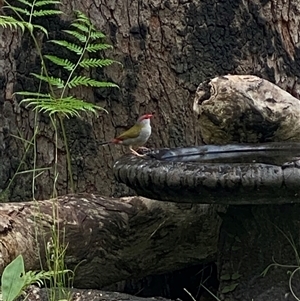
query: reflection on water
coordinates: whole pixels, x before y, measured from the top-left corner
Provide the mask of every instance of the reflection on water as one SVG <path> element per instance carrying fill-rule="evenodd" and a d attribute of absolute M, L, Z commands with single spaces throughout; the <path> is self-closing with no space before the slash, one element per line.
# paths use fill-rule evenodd
<path fill-rule="evenodd" d="M 206 145 L 194 147 L 190 147 L 169 149 L 162 149 L 148 153 L 149 156 L 158 160 L 178 162 L 194 162 L 217 163 L 260 163 L 278 165 L 282 165 L 287 162 L 296 161 L 300 159 L 300 143 L 271 142 L 273 143 L 253 144 L 241 144 L 219 145 Z"/>

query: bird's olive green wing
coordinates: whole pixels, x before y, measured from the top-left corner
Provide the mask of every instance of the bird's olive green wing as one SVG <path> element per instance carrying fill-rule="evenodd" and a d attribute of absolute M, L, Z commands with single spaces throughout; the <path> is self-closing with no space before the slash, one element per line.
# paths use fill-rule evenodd
<path fill-rule="evenodd" d="M 141 130 L 141 126 L 137 125 L 134 125 L 134 126 L 117 137 L 116 139 L 120 140 L 131 139 L 137 138 L 139 135 Z"/>

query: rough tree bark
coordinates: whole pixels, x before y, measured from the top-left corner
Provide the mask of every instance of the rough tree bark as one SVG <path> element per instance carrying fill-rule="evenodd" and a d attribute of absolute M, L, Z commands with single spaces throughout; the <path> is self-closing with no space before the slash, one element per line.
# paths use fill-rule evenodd
<path fill-rule="evenodd" d="M 109 54 L 123 63 L 124 69 L 117 66 L 105 70 L 106 76 L 120 85 L 120 91 L 110 91 L 94 90 L 84 95 L 88 101 L 94 101 L 109 110 L 109 115 L 100 114 L 98 118 L 90 117 L 79 120 L 66 120 L 72 157 L 74 175 L 77 192 L 94 192 L 119 195 L 129 191 L 114 181 L 111 163 L 125 151 L 118 147 L 104 147 L 97 150 L 95 140 L 99 141 L 108 139 L 133 124 L 139 114 L 146 111 L 156 111 L 156 116 L 153 122 L 153 133 L 148 145 L 154 147 L 171 147 L 197 145 L 201 142 L 199 131 L 192 109 L 194 94 L 199 83 L 212 77 L 225 74 L 256 74 L 277 84 L 297 97 L 299 88 L 298 78 L 299 74 L 297 44 L 297 30 L 299 23 L 299 4 L 297 0 L 281 1 L 242 1 L 230 0 L 221 2 L 216 0 L 178 1 L 94 1 L 88 0 L 84 2 L 65 0 L 62 7 L 69 16 L 77 8 L 88 13 L 96 25 L 105 32 L 115 49 Z M 33 71 L 38 71 L 34 52 L 28 36 L 21 37 L 19 32 L 1 29 L 0 58 L 1 73 L 0 114 L 0 189 L 5 189 L 17 168 L 24 152 L 24 144 L 20 140 L 13 138 L 11 134 L 31 139 L 33 131 L 33 114 L 30 110 L 20 107 L 12 96 L 12 91 L 34 86 L 28 74 Z M 42 116 L 37 142 L 38 148 L 38 166 L 49 166 L 53 162 L 54 144 L 53 132 L 47 117 Z M 31 176 L 22 174 L 10 185 L 8 200 L 23 200 L 31 197 Z M 38 199 L 46 199 L 50 194 L 49 173 L 45 172 L 37 179 L 36 194 Z M 59 195 L 69 191 L 66 180 L 65 151 L 60 146 L 59 157 L 59 171 L 62 176 L 58 188 Z M 68 25 L 60 19 L 48 18 L 47 23 L 50 27 L 51 36 Z M 32 153 L 28 154 L 21 170 L 32 169 Z"/>
<path fill-rule="evenodd" d="M 144 298 L 136 296 L 114 292 L 110 292 L 97 290 L 70 289 L 70 295 L 68 299 L 70 301 L 116 301 L 114 300 L 123 301 L 170 301 L 170 299 L 161 298 L 161 297 Z M 26 295 L 26 300 L 35 301 L 45 301 L 49 300 L 49 291 L 46 290 L 48 289 L 32 286 L 26 290 L 25 297 Z"/>
<path fill-rule="evenodd" d="M 64 196 L 58 199 L 58 213 L 60 226 L 65 232 L 65 242 L 68 246 L 66 257 L 66 266 L 72 269 L 76 268 L 74 287 L 89 288 L 100 288 L 128 278 L 138 279 L 151 274 L 159 274 L 172 271 L 201 262 L 205 262 L 216 258 L 217 251 L 218 233 L 221 222 L 216 210 L 207 205 L 198 205 L 163 203 L 140 197 L 131 197 L 116 199 L 85 194 Z M 44 259 L 44 246 L 49 242 L 50 230 L 53 223 L 53 208 L 54 204 L 52 200 L 46 200 L 41 202 L 13 203 L 0 205 L 0 274 L 2 274 L 3 268 L 20 253 L 24 256 L 27 270 L 40 269 L 38 254 Z M 224 210 L 220 206 L 220 212 Z"/>

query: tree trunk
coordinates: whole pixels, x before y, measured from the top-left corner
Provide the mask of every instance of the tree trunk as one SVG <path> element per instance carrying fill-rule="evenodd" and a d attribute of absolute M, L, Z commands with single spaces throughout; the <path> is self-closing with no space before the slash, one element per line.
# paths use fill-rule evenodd
<path fill-rule="evenodd" d="M 198 84 L 210 78 L 229 73 L 234 74 L 256 74 L 278 85 L 297 97 L 299 86 L 297 77 L 299 76 L 297 45 L 299 17 L 297 13 L 299 5 L 296 0 L 284 1 L 234 1 L 201 0 L 193 1 L 115 1 L 111 2 L 103 1 L 94 2 L 89 0 L 83 2 L 66 0 L 62 7 L 71 20 L 74 9 L 78 9 L 88 12 L 96 26 L 105 32 L 115 49 L 109 55 L 123 63 L 123 68 L 117 65 L 105 69 L 106 77 L 120 85 L 120 89 L 111 91 L 96 89 L 85 93 L 86 100 L 95 102 L 109 110 L 109 115 L 101 114 L 97 117 L 66 120 L 69 143 L 71 150 L 74 177 L 77 192 L 97 192 L 108 195 L 119 195 L 130 192 L 125 186 L 116 183 L 113 177 L 112 164 L 125 150 L 121 147 L 107 146 L 97 149 L 96 141 L 108 140 L 126 128 L 130 127 L 141 113 L 156 111 L 156 116 L 153 122 L 153 133 L 147 145 L 155 148 L 197 145 L 202 141 L 192 108 L 192 103 Z M 33 125 L 34 115 L 31 110 L 20 107 L 12 95 L 13 91 L 33 87 L 33 80 L 28 76 L 30 72 L 38 72 L 33 49 L 27 35 L 21 36 L 19 32 L 1 29 L 1 59 L 0 63 L 2 70 L 0 101 L 0 189 L 5 189 L 21 161 L 25 146 L 22 141 L 11 136 L 15 135 L 30 140 L 33 134 Z M 38 167 L 48 167 L 53 163 L 54 147 L 53 130 L 47 116 L 41 116 L 37 139 L 38 157 Z M 31 174 L 21 174 L 10 184 L 7 200 L 23 200 L 31 197 Z M 53 190 L 49 184 L 51 172 L 45 171 L 36 181 L 36 198 L 47 199 Z M 60 141 L 58 193 L 63 194 L 69 191 L 66 179 L 65 151 Z M 68 26 L 63 20 L 48 17 L 47 22 L 52 37 L 60 28 L 64 29 Z M 20 171 L 32 169 L 32 152 L 28 152 Z M 45 45 L 45 52 L 49 46 Z"/>
<path fill-rule="evenodd" d="M 198 205 L 163 203 L 140 197 L 131 197 L 116 199 L 84 194 L 63 196 L 56 201 L 48 200 L 36 202 L 2 204 L 0 208 L 0 275 L 5 266 L 20 253 L 24 256 L 27 270 L 34 270 L 40 268 L 38 255 L 45 261 L 44 246 L 49 244 L 50 232 L 53 223 L 53 207 L 58 209 L 59 228 L 65 231 L 65 242 L 67 246 L 66 263 L 67 267 L 71 269 L 76 268 L 74 287 L 98 288 L 131 278 L 141 278 L 148 275 L 173 271 L 191 265 L 209 261 L 216 258 L 219 226 L 221 222 L 216 210 L 212 207 L 207 205 Z"/>

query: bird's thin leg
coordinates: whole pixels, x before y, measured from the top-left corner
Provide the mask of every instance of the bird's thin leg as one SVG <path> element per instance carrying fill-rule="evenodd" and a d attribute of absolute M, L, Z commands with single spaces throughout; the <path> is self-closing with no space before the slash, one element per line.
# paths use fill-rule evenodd
<path fill-rule="evenodd" d="M 139 149 L 137 150 L 148 151 L 149 149 L 149 148 L 142 146 L 137 148 Z"/>
<path fill-rule="evenodd" d="M 145 154 L 140 154 L 137 152 L 130 146 L 129 148 L 132 154 L 137 155 L 135 156 L 143 157 L 147 155 Z"/>

